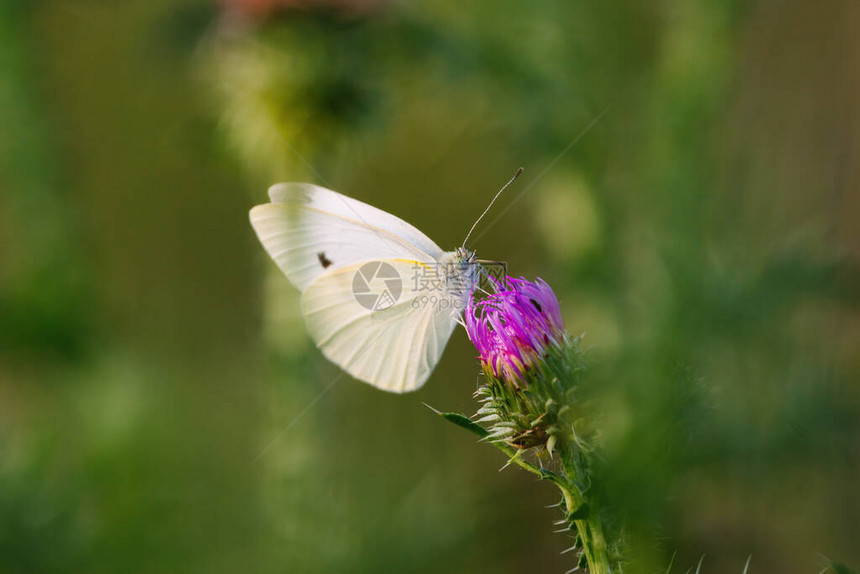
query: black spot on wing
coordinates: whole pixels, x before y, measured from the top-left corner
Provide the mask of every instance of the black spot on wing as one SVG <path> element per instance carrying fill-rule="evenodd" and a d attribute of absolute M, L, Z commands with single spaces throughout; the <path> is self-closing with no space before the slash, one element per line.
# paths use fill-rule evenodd
<path fill-rule="evenodd" d="M 320 263 L 323 268 L 327 268 L 332 265 L 333 262 L 327 258 L 325 252 L 320 252 L 317 254 Z"/>

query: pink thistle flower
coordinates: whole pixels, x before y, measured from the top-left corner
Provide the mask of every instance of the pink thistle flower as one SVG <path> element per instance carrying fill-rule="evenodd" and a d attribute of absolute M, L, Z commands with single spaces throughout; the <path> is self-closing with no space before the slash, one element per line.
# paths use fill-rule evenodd
<path fill-rule="evenodd" d="M 468 336 L 479 352 L 481 362 L 494 376 L 509 382 L 518 388 L 524 372 L 538 360 L 545 356 L 550 347 L 559 347 L 566 336 L 559 303 L 554 293 L 547 283 L 541 279 L 531 282 L 523 278 L 505 277 L 501 282 L 491 278 L 496 292 L 476 302 L 473 294 L 469 299 L 465 312 L 465 323 Z"/>

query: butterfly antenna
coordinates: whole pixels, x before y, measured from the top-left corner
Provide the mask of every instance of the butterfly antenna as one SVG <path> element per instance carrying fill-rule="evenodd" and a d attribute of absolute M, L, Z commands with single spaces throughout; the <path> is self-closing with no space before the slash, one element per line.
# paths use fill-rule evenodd
<path fill-rule="evenodd" d="M 500 189 L 484 211 L 475 222 L 467 234 L 461 247 L 464 248 L 470 236 L 479 223 L 492 207 L 503 191 L 515 181 L 523 172 L 523 168 L 521 166 L 509 181 Z"/>

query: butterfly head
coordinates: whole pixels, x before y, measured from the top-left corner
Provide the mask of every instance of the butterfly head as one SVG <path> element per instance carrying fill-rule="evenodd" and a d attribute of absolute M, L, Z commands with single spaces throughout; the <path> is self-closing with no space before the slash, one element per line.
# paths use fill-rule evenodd
<path fill-rule="evenodd" d="M 465 299 L 471 293 L 478 281 L 480 267 L 474 251 L 459 246 L 455 251 L 449 253 L 444 263 L 445 284 L 450 293 L 464 300 L 459 302 L 465 305 Z M 462 305 L 456 307 L 462 309 Z"/>
<path fill-rule="evenodd" d="M 454 259 L 457 263 L 461 263 L 465 265 L 472 265 L 477 261 L 475 252 L 464 247 L 458 247 L 454 252 Z"/>

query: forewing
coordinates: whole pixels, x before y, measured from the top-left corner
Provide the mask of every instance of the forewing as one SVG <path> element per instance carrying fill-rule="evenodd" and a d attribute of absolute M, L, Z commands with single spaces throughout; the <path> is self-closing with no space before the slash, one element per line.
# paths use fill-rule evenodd
<path fill-rule="evenodd" d="M 301 307 L 309 333 L 325 356 L 356 378 L 386 391 L 401 393 L 416 390 L 423 385 L 440 359 L 445 346 L 457 322 L 457 311 L 445 297 L 443 292 L 424 288 L 430 283 L 424 279 L 420 284 L 412 280 L 417 276 L 432 277 L 436 269 L 413 260 L 387 259 L 377 263 L 390 266 L 399 274 L 402 290 L 395 302 L 387 307 L 373 309 L 373 298 L 360 299 L 365 294 L 362 281 L 369 275 L 367 264 L 357 264 L 336 269 L 322 275 L 312 282 L 303 293 Z M 378 299 L 380 306 L 385 306 L 385 299 Z M 357 273 L 362 278 L 356 283 Z"/>
<path fill-rule="evenodd" d="M 394 215 L 333 191 L 308 183 L 283 183 L 270 187 L 269 192 L 272 203 L 255 206 L 250 213 L 251 223 L 268 253 L 285 274 L 300 290 L 304 290 L 315 280 L 328 272 L 361 262 L 389 258 L 414 260 L 430 264 L 443 256 L 443 251 L 430 239 L 417 229 Z"/>

